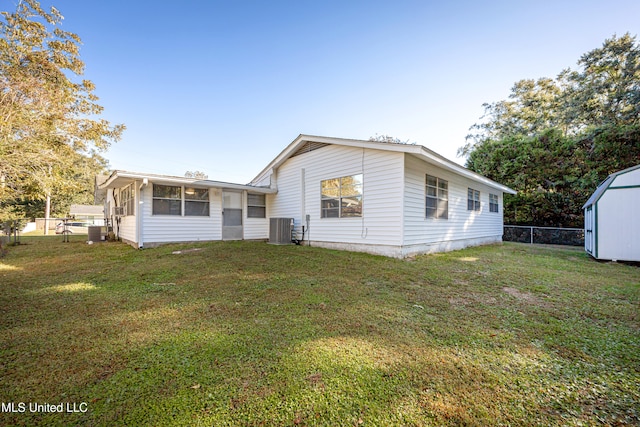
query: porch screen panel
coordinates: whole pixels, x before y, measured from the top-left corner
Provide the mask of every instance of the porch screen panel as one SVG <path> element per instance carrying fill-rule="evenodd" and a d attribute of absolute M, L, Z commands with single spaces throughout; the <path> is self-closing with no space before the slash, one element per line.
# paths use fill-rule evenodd
<path fill-rule="evenodd" d="M 153 192 L 152 211 L 153 215 L 182 215 L 182 189 L 178 186 L 172 186 L 153 184 Z"/>
<path fill-rule="evenodd" d="M 208 189 L 186 188 L 185 191 L 185 216 L 209 216 L 209 193 Z"/>

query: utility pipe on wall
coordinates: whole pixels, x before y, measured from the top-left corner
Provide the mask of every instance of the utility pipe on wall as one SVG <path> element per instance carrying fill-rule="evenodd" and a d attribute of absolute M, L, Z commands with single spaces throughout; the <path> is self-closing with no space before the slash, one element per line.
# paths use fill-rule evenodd
<path fill-rule="evenodd" d="M 141 184 L 138 188 L 137 194 L 138 202 L 138 207 L 135 214 L 136 216 L 136 239 L 139 250 L 143 248 L 143 242 L 141 241 L 143 237 L 143 223 L 142 219 L 143 211 L 143 203 L 144 203 L 142 198 L 143 194 L 143 188 L 148 185 L 148 178 L 144 178 Z"/>

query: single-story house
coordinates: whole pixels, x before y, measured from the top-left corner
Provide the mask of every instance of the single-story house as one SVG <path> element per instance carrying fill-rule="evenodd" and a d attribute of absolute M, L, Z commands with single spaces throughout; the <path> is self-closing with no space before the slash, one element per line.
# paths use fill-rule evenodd
<path fill-rule="evenodd" d="M 640 164 L 609 175 L 598 187 L 588 200 L 583 207 L 585 219 L 585 251 L 597 259 L 628 261 L 640 261 L 640 222 L 638 218 L 640 211 Z"/>
<path fill-rule="evenodd" d="M 139 248 L 170 242 L 239 239 L 269 239 L 270 219 L 289 218 L 293 220 L 295 238 L 304 244 L 402 257 L 414 254 L 460 249 L 468 246 L 500 242 L 503 234 L 503 195 L 515 191 L 448 160 L 423 146 L 316 136 L 299 135 L 247 185 L 197 179 L 120 171 L 113 172 L 100 187 L 108 189 L 106 210 L 111 213 L 114 230 L 120 238 Z"/>

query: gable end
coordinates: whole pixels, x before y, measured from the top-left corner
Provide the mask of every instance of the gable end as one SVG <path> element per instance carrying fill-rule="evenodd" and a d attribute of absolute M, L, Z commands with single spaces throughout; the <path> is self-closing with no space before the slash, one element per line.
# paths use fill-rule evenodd
<path fill-rule="evenodd" d="M 308 141 L 305 143 L 297 150 L 290 156 L 290 158 L 319 149 L 327 146 L 331 144 L 329 144 L 320 142 Z"/>

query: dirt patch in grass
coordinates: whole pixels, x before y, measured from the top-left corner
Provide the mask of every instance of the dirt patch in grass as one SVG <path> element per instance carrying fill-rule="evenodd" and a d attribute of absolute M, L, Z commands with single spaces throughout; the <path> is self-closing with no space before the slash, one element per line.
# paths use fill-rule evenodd
<path fill-rule="evenodd" d="M 502 291 L 527 304 L 531 304 L 541 306 L 546 305 L 537 297 L 530 293 L 521 291 L 517 289 L 510 287 L 502 287 Z"/>
<path fill-rule="evenodd" d="M 465 306 L 479 304 L 491 305 L 497 303 L 497 299 L 494 297 L 489 295 L 475 294 L 470 294 L 464 297 L 457 297 L 459 296 L 449 298 L 448 301 L 452 306 Z"/>
<path fill-rule="evenodd" d="M 172 245 L 141 251 L 113 242 L 89 246 L 78 240 L 65 245 L 56 237 L 25 237 L 29 244 L 12 247 L 0 264 L 0 387 L 4 402 L 88 402 L 88 412 L 77 414 L 0 413 L 1 425 L 317 425 L 451 426 L 456 425 L 638 425 L 640 367 L 640 269 L 618 264 L 597 263 L 574 251 L 514 244 L 496 245 L 402 260 L 302 246 L 276 246 L 253 242 L 225 242 Z M 170 255 L 178 250 L 188 256 Z"/>

